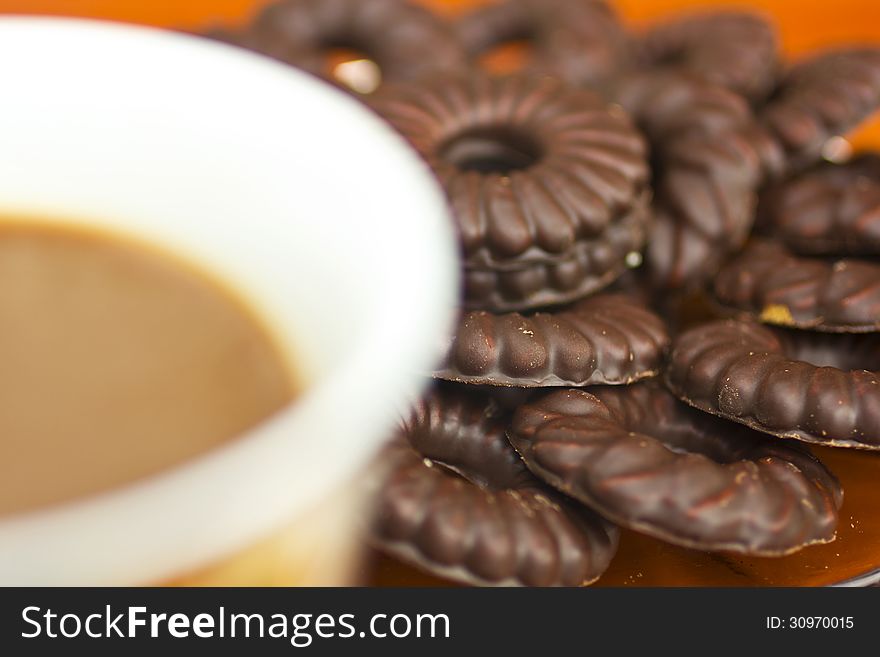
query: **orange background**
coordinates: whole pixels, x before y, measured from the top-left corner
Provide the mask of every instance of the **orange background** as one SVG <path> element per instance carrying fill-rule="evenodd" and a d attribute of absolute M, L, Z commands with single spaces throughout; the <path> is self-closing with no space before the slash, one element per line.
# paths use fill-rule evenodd
<path fill-rule="evenodd" d="M 632 24 L 643 24 L 688 8 L 712 6 L 745 7 L 762 10 L 774 16 L 779 27 L 784 49 L 788 57 L 795 57 L 823 47 L 861 42 L 880 44 L 880 0 L 686 0 L 613 0 L 621 15 Z M 0 13 L 48 14 L 102 18 L 192 30 L 197 30 L 216 23 L 240 23 L 261 6 L 272 0 L 0 0 Z M 479 4 L 485 4 L 488 0 L 416 0 L 438 11 L 451 15 Z M 880 148 L 880 120 L 876 120 L 851 137 L 857 148 L 873 147 Z"/>
<path fill-rule="evenodd" d="M 781 28 L 784 45 L 788 54 L 797 54 L 823 46 L 858 41 L 880 42 L 880 3 L 876 0 L 726 0 L 722 3 L 703 0 L 616 0 L 615 4 L 626 19 L 635 22 L 642 22 L 672 13 L 683 8 L 711 5 L 741 6 L 762 9 L 776 16 Z M 0 12 L 56 14 L 101 17 L 127 21 L 185 28 L 198 28 L 212 21 L 241 21 L 267 0 L 0 0 Z M 449 14 L 486 1 L 482 0 L 419 0 L 425 4 Z"/>

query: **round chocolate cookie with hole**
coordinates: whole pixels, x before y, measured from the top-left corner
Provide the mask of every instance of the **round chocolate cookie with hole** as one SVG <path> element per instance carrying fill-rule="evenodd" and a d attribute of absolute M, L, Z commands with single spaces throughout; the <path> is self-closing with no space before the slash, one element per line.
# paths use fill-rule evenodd
<path fill-rule="evenodd" d="M 752 100 L 760 100 L 766 97 L 773 88 L 781 68 L 779 45 L 775 27 L 767 17 L 753 12 L 728 10 L 688 14 L 652 26 L 639 41 L 642 60 L 649 66 L 687 71 Z"/>
<path fill-rule="evenodd" d="M 788 170 L 798 171 L 819 161 L 826 155 L 834 155 L 829 150 L 837 137 L 845 135 L 880 108 L 880 48 L 865 47 L 826 52 L 794 66 L 784 77 L 766 105 L 760 111 L 759 116 L 785 149 Z"/>
<path fill-rule="evenodd" d="M 699 286 L 715 273 L 726 255 L 743 245 L 753 224 L 758 187 L 766 178 L 774 176 L 782 166 L 782 153 L 775 141 L 756 122 L 747 103 L 738 95 L 690 74 L 668 71 L 629 74 L 618 80 L 613 91 L 614 97 L 633 117 L 651 143 L 654 178 L 653 220 L 646 253 L 646 262 L 650 278 L 658 287 L 685 288 Z"/>
<path fill-rule="evenodd" d="M 571 88 L 557 81 L 519 76 L 496 78 L 476 73 L 435 77 L 417 84 L 400 85 L 374 98 L 373 106 L 400 131 L 432 167 L 448 194 L 460 236 L 466 269 L 516 271 L 533 264 L 565 261 L 583 241 L 601 240 L 608 228 L 628 215 L 646 191 L 649 173 L 646 144 L 624 111 L 607 105 L 604 100 L 591 92 Z"/>
<path fill-rule="evenodd" d="M 564 492 L 580 500 L 620 525 L 678 545 L 704 550 L 720 550 L 752 555 L 779 556 L 834 539 L 843 494 L 836 478 L 802 446 L 780 441 L 685 406 L 655 381 L 626 387 L 555 391 L 519 407 L 507 435 L 532 472 Z"/>
<path fill-rule="evenodd" d="M 417 405 L 381 458 L 381 474 L 372 481 L 378 507 L 372 530 L 372 541 L 385 552 L 432 573 L 464 584 L 538 586 L 579 586 L 593 583 L 605 570 L 617 549 L 618 529 L 588 509 L 546 487 L 527 470 L 504 437 L 509 415 L 501 410 L 490 397 L 471 391 L 445 387 L 434 390 Z"/>
<path fill-rule="evenodd" d="M 252 22 L 241 30 L 212 30 L 205 35 L 264 54 L 314 74 L 349 90 L 364 94 L 372 93 L 384 82 L 395 82 L 416 79 L 424 75 L 468 66 L 466 51 L 452 28 L 425 8 L 404 0 L 277 0 L 260 11 Z"/>
<path fill-rule="evenodd" d="M 829 446 L 880 451 L 880 335 L 831 335 L 771 328 L 747 321 L 726 320 L 704 324 L 683 333 L 674 340 L 666 376 L 667 384 L 677 397 L 695 407 L 776 436 Z"/>
<path fill-rule="evenodd" d="M 627 384 L 654 376 L 659 372 L 669 344 L 669 336 L 662 320 L 637 300 L 624 294 L 601 294 L 583 300 L 566 309 L 525 315 L 514 313 L 496 315 L 483 311 L 467 312 L 460 318 L 443 366 L 434 375 L 438 378 L 472 384 L 518 387 L 575 386 L 603 384 Z"/>
<path fill-rule="evenodd" d="M 523 264 L 516 268 L 467 268 L 464 272 L 464 307 L 469 309 L 488 310 L 501 313 L 526 310 L 570 303 L 594 293 L 610 285 L 629 270 L 639 267 L 642 262 L 641 250 L 645 244 L 650 218 L 649 195 L 647 191 L 626 215 L 612 224 L 596 238 L 579 241 L 565 256 L 558 259 Z"/>
<path fill-rule="evenodd" d="M 570 84 L 594 87 L 612 78 L 621 70 L 631 65 L 633 57 L 630 39 L 611 6 L 603 0 L 506 0 L 477 8 L 459 20 L 457 28 L 462 41 L 472 57 L 477 60 L 508 44 L 521 48 L 522 72 L 538 76 L 554 76 Z"/>
<path fill-rule="evenodd" d="M 781 241 L 795 252 L 807 255 L 865 255 L 880 256 L 880 153 L 864 153 L 845 164 L 823 163 L 790 179 L 777 183 L 762 193 L 759 202 L 757 227 L 761 232 Z"/>
<path fill-rule="evenodd" d="M 880 264 L 863 260 L 822 258 L 793 255 L 777 241 L 754 241 L 722 268 L 713 282 L 715 298 L 725 307 L 747 312 L 764 323 L 817 331 L 843 333 L 880 332 Z"/>

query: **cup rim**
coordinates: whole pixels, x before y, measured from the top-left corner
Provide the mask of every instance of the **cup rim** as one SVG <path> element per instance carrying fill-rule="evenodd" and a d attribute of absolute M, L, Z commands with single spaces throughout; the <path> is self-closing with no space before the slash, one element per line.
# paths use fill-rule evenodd
<path fill-rule="evenodd" d="M 870 587 L 875 587 L 880 586 L 880 568 L 875 568 L 861 574 L 833 584 L 830 586 L 837 587 L 853 587 L 857 588 Z"/>
<path fill-rule="evenodd" d="M 403 405 L 422 373 L 430 371 L 439 344 L 451 325 L 458 286 L 456 245 L 444 195 L 425 165 L 388 126 L 352 98 L 313 77 L 263 57 L 227 45 L 159 29 L 82 19 L 14 16 L 0 18 L 0 43 L 10 36 L 64 41 L 72 57 L 80 56 L 73 43 L 85 48 L 117 47 L 116 57 L 153 55 L 186 57 L 204 67 L 224 66 L 226 77 L 246 73 L 265 81 L 267 98 L 289 100 L 297 94 L 315 96 L 345 115 L 351 125 L 363 127 L 363 147 L 384 155 L 374 161 L 384 185 L 378 185 L 363 202 L 376 203 L 405 184 L 408 191 L 398 210 L 419 215 L 423 219 L 402 264 L 407 276 L 386 280 L 388 303 L 374 313 L 350 362 L 306 389 L 288 409 L 228 444 L 161 473 L 106 492 L 43 509 L 0 518 L 0 584 L 82 584 L 97 585 L 162 581 L 245 547 L 348 479 L 378 448 L 378 436 L 368 444 L 352 444 L 334 481 L 314 481 L 309 494 L 294 499 L 273 500 L 270 508 L 250 508 L 225 482 L 235 481 L 249 488 L 252 497 L 268 499 L 284 483 L 286 459 L 303 459 L 302 446 L 292 445 L 286 433 L 296 420 L 315 422 L 343 394 L 364 393 L 368 373 L 383 368 L 396 377 L 385 396 Z M 237 531 L 222 531 L 210 517 L 193 523 L 193 513 L 221 508 Z M 385 344 L 397 344 L 396 356 L 375 349 L 370 340 L 381 333 Z M 365 412 L 363 422 L 391 425 L 392 415 Z M 400 298 L 408 298 L 406 313 L 395 315 L 395 322 L 381 322 L 398 307 Z M 140 519 L 161 509 L 162 519 L 144 526 Z M 335 446 L 316 446 L 313 457 Z M 338 143 L 331 146 L 345 153 Z"/>

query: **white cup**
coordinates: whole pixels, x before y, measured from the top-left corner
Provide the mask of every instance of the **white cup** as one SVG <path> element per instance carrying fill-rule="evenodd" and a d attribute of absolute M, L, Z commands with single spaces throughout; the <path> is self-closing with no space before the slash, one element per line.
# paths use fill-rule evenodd
<path fill-rule="evenodd" d="M 416 393 L 450 324 L 457 291 L 456 249 L 444 197 L 424 165 L 389 128 L 352 98 L 296 70 L 228 46 L 178 34 L 98 22 L 58 19 L 2 18 L 0 26 L 0 86 L 0 216 L 12 214 L 105 227 L 160 245 L 213 273 L 251 302 L 271 329 L 307 385 L 290 407 L 245 435 L 197 459 L 122 488 L 38 511 L 0 518 L 0 584 L 137 584 L 174 580 L 283 534 L 288 555 L 299 551 L 307 563 L 330 539 L 318 526 L 356 541 L 352 519 L 358 501 L 340 493 L 377 450 L 406 398 Z M 343 583 L 345 566 L 330 559 L 321 572 L 309 571 L 291 582 Z"/>

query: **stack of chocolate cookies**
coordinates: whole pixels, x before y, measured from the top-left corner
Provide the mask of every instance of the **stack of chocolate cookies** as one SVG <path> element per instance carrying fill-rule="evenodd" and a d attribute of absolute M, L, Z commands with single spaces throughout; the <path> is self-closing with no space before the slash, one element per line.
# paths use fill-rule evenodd
<path fill-rule="evenodd" d="M 599 579 L 614 557 L 621 527 L 689 549 L 777 557 L 834 540 L 844 494 L 838 479 L 812 454 L 806 443 L 880 451 L 880 263 L 880 156 L 866 154 L 846 163 L 843 136 L 880 107 L 880 46 L 825 53 L 787 68 L 782 62 L 773 25 L 760 15 L 727 11 L 684 16 L 637 34 L 625 30 L 608 4 L 599 0 L 504 0 L 450 23 L 402 0 L 283 0 L 265 10 L 250 26 L 221 37 L 330 78 L 326 52 L 340 48 L 359 51 L 382 70 L 381 85 L 363 98 L 420 153 L 447 193 L 459 239 L 464 283 L 459 318 L 428 391 L 400 426 L 368 482 L 378 508 L 370 533 L 380 550 L 453 582 L 487 585 L 586 585 Z M 512 42 L 522 51 L 522 70 L 500 77 L 485 69 L 485 53 Z M 714 320 L 693 325 L 692 299 L 706 299 L 701 314 Z"/>

